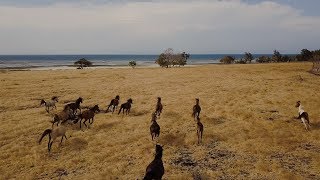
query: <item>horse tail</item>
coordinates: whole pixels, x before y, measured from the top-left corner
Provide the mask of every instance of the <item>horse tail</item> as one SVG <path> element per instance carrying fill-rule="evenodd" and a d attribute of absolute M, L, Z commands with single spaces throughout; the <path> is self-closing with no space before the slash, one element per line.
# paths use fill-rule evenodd
<path fill-rule="evenodd" d="M 39 141 L 39 145 L 40 144 L 43 138 L 48 134 L 50 139 L 51 135 L 50 135 L 52 131 L 51 129 L 46 129 L 43 133 Z"/>

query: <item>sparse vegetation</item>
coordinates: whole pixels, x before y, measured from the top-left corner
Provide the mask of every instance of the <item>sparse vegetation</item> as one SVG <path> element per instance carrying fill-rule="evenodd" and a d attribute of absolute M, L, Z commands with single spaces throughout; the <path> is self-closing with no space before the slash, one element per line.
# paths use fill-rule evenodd
<path fill-rule="evenodd" d="M 154 158 L 155 146 L 150 137 L 150 118 L 155 108 L 155 98 L 161 94 L 164 110 L 158 123 L 161 127 L 159 144 L 164 145 L 163 160 L 165 171 L 163 179 L 192 179 L 197 176 L 206 179 L 320 179 L 320 144 L 319 140 L 320 118 L 320 102 L 317 98 L 320 79 L 307 72 L 312 64 L 311 62 L 303 63 L 240 65 L 234 66 L 222 65 L 211 65 L 165 70 L 166 75 L 158 76 L 165 71 L 160 68 L 137 68 L 133 73 L 131 69 L 97 69 L 92 73 L 71 70 L 51 71 L 13 71 L 9 73 L 0 73 L 0 78 L 7 81 L 0 81 L 0 93 L 5 95 L 0 98 L 0 127 L 1 131 L 0 142 L 1 150 L 0 179 L 142 179 L 145 174 L 146 167 Z M 36 144 L 44 129 L 51 128 L 52 117 L 39 106 L 39 100 L 43 97 L 50 97 L 58 93 L 60 99 L 54 112 L 59 112 L 67 102 L 76 100 L 81 95 L 84 99 L 82 107 L 91 107 L 97 104 L 105 110 L 107 101 L 113 98 L 119 92 L 123 103 L 131 96 L 136 101 L 132 105 L 132 114 L 126 116 L 104 113 L 96 114 L 95 121 L 86 132 L 79 130 L 79 124 L 70 124 L 66 133 L 67 138 L 59 147 L 59 141 L 53 144 L 51 154 L 47 153 L 47 138 L 43 139 L 42 145 Z M 197 146 L 196 125 L 191 115 L 195 97 L 200 96 L 202 108 L 201 121 L 205 127 L 201 146 Z M 306 132 L 301 122 L 292 118 L 299 114 L 294 106 L 297 100 L 302 100 L 310 116 L 311 130 Z"/>

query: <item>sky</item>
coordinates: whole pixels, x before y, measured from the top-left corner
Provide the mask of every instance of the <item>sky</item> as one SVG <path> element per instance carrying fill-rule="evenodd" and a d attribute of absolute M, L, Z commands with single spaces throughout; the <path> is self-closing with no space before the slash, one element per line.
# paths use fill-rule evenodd
<path fill-rule="evenodd" d="M 246 52 L 259 53 L 272 53 L 275 49 L 283 53 L 299 53 L 301 49 L 307 48 L 311 50 L 320 49 L 320 12 L 315 8 L 320 7 L 320 0 L 35 0 L 34 0 L 0 0 L 0 55 L 11 54 L 159 54 L 169 47 L 178 52 L 186 51 L 192 54 L 214 53 L 229 54 L 234 54 Z"/>

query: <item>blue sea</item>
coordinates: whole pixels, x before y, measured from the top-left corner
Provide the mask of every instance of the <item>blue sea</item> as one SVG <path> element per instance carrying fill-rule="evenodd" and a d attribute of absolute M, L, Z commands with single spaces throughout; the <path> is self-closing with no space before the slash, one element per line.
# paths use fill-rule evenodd
<path fill-rule="evenodd" d="M 129 61 L 136 61 L 138 66 L 156 66 L 155 61 L 158 57 L 158 55 L 0 55 L 0 69 L 23 69 L 44 68 L 57 67 L 55 68 L 64 67 L 72 67 L 74 62 L 82 58 L 92 61 L 94 66 L 108 67 L 127 66 Z M 233 56 L 237 59 L 243 58 L 243 54 L 191 54 L 187 62 L 188 65 L 211 64 L 219 63 L 219 60 L 223 57 L 227 55 Z M 254 57 L 258 57 L 263 55 L 267 56 L 271 56 L 271 54 L 255 54 Z"/>

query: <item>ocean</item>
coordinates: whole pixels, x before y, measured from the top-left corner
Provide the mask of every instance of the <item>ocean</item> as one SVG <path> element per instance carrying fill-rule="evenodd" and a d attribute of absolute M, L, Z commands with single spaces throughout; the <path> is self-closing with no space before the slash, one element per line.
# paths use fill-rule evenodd
<path fill-rule="evenodd" d="M 155 61 L 159 55 L 0 55 L 0 69 L 26 69 L 49 68 L 62 68 L 73 67 L 73 63 L 79 59 L 84 58 L 92 62 L 94 66 L 99 67 L 108 67 L 127 66 L 129 61 L 136 61 L 138 66 L 156 66 Z M 237 59 L 243 58 L 243 54 L 191 54 L 187 62 L 188 65 L 211 64 L 219 63 L 219 60 L 223 57 L 227 55 L 233 56 Z M 271 56 L 271 54 L 254 54 L 254 57 L 265 56 Z"/>

